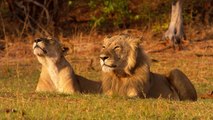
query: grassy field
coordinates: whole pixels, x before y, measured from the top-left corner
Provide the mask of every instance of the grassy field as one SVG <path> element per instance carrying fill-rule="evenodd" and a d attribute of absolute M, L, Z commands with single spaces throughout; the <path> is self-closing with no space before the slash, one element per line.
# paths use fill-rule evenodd
<path fill-rule="evenodd" d="M 130 99 L 117 96 L 110 97 L 102 95 L 82 94 L 67 95 L 51 93 L 36 93 L 34 92 L 39 76 L 41 66 L 35 58 L 18 59 L 11 62 L 11 58 L 4 58 L 0 63 L 0 119 L 75 119 L 99 119 L 103 120 L 114 119 L 136 119 L 134 120 L 142 119 L 163 119 L 161 120 L 170 119 L 181 119 L 185 120 L 189 119 L 198 120 L 213 120 L 213 99 L 199 99 L 195 102 L 185 101 L 173 101 L 161 99 L 140 99 L 138 98 Z M 178 67 L 189 77 L 196 88 L 198 95 L 208 93 L 213 90 L 213 57 L 197 57 L 194 53 L 204 54 L 213 54 L 213 49 L 199 49 L 209 45 L 213 45 L 211 41 L 203 43 L 197 43 L 187 47 L 191 50 L 185 50 L 174 53 L 170 50 L 158 53 L 149 54 L 150 58 L 154 59 L 159 62 L 152 62 L 151 70 L 163 74 L 168 73 L 170 69 Z M 68 54 L 67 58 L 75 70 L 75 72 L 93 80 L 100 80 L 100 69 L 98 61 L 98 50 L 95 51 L 97 52 L 85 54 L 81 52 L 82 56 L 77 56 L 78 53 L 72 52 L 72 55 Z M 153 46 L 148 42 L 143 43 L 145 50 L 147 50 Z M 92 58 L 93 64 L 88 64 Z M 82 67 L 82 64 L 84 64 L 89 67 Z M 75 46 L 79 46 L 76 43 Z"/>

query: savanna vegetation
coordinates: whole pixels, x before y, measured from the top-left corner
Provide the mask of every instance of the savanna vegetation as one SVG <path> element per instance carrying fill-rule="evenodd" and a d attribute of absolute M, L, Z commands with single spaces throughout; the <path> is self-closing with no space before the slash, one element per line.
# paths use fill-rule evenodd
<path fill-rule="evenodd" d="M 0 119 L 164 119 L 213 119 L 213 101 L 211 93 L 213 90 L 213 31 L 212 23 L 213 19 L 213 4 L 211 0 L 193 0 L 189 1 L 185 0 L 183 4 L 183 14 L 184 28 L 186 35 L 186 40 L 183 41 L 183 49 L 179 51 L 174 51 L 167 42 L 162 40 L 163 35 L 168 28 L 171 15 L 171 0 L 155 0 L 151 1 L 145 0 L 51 0 L 0 0 Z M 195 86 L 199 97 L 197 102 L 183 101 L 175 101 L 160 99 L 143 99 L 135 98 L 131 99 L 117 96 L 109 96 L 93 94 L 78 94 L 70 95 L 51 93 L 34 93 L 37 84 L 41 67 L 32 52 L 32 42 L 37 37 L 52 35 L 60 39 L 62 43 L 70 49 L 66 57 L 73 67 L 76 73 L 96 81 L 101 80 L 101 69 L 99 63 L 99 55 L 103 38 L 109 34 L 116 34 L 120 33 L 127 33 L 141 38 L 142 46 L 152 60 L 151 70 L 162 74 L 166 74 L 173 68 L 179 68 L 187 75 Z"/>

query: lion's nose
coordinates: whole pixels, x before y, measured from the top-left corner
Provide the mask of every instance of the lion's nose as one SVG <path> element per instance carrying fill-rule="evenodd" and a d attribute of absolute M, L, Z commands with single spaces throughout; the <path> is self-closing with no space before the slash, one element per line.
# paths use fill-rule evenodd
<path fill-rule="evenodd" d="M 39 38 L 38 38 L 33 41 L 36 43 L 43 41 Z"/>
<path fill-rule="evenodd" d="M 102 59 L 104 61 L 109 58 L 109 57 L 103 54 L 101 56 L 100 54 L 100 59 Z"/>

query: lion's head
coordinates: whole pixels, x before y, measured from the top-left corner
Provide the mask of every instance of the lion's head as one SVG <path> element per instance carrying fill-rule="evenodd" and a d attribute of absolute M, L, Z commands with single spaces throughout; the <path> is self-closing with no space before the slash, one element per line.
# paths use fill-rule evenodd
<path fill-rule="evenodd" d="M 105 38 L 103 43 L 103 47 L 100 56 L 100 61 L 102 69 L 102 88 L 103 92 L 110 95 L 111 94 L 115 94 L 127 96 L 131 97 L 135 96 L 144 97 L 144 93 L 147 94 L 149 89 L 149 60 L 145 53 L 144 53 L 142 48 L 140 45 L 140 39 L 126 35 L 116 35 L 114 36 Z"/>
<path fill-rule="evenodd" d="M 149 64 L 148 63 L 148 60 L 142 49 L 139 44 L 140 42 L 140 40 L 136 38 L 133 38 L 127 35 L 116 35 L 112 37 L 106 37 L 104 40 L 103 47 L 100 56 L 100 61 L 103 73 L 104 72 L 114 72 L 123 74 L 123 73 L 131 75 L 136 66 L 139 61 L 144 60 L 141 62 Z"/>
<path fill-rule="evenodd" d="M 63 57 L 63 53 L 65 53 L 68 49 L 69 48 L 65 48 L 60 45 L 59 41 L 55 38 L 48 37 L 44 37 L 42 38 L 38 38 L 34 40 L 33 47 L 33 52 L 37 57 L 37 58 L 41 59 L 46 58 L 48 58 L 46 57 L 54 59 L 56 62 L 62 55 Z"/>

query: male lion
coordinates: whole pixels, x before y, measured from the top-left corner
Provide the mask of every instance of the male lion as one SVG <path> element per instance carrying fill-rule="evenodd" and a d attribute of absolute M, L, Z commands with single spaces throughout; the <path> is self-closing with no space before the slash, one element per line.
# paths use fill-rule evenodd
<path fill-rule="evenodd" d="M 103 48 L 100 55 L 100 61 L 102 69 L 102 89 L 105 94 L 110 95 L 115 94 L 123 96 L 133 97 L 150 98 L 159 98 L 159 97 L 172 99 L 179 100 L 193 100 L 193 101 L 197 100 L 197 96 L 196 91 L 194 87 L 190 81 L 186 76 L 186 75 L 179 70 L 175 69 L 171 71 L 168 77 L 154 73 L 150 72 L 149 58 L 147 57 L 142 48 L 139 44 L 139 40 L 135 38 L 131 37 L 127 35 L 116 35 L 111 37 L 107 37 L 104 39 Z"/>
<path fill-rule="evenodd" d="M 35 39 L 33 46 L 33 51 L 36 56 L 38 60 L 42 65 L 42 68 L 38 84 L 37 85 L 36 91 L 39 92 L 49 92 L 53 91 L 63 93 L 73 93 L 77 92 L 88 93 L 97 93 L 99 92 L 100 84 L 99 82 L 92 81 L 77 75 L 74 73 L 73 69 L 67 60 L 65 59 L 64 54 L 68 49 L 66 48 L 61 47 L 60 43 L 59 42 L 56 38 L 37 38 L 39 39 Z"/>

